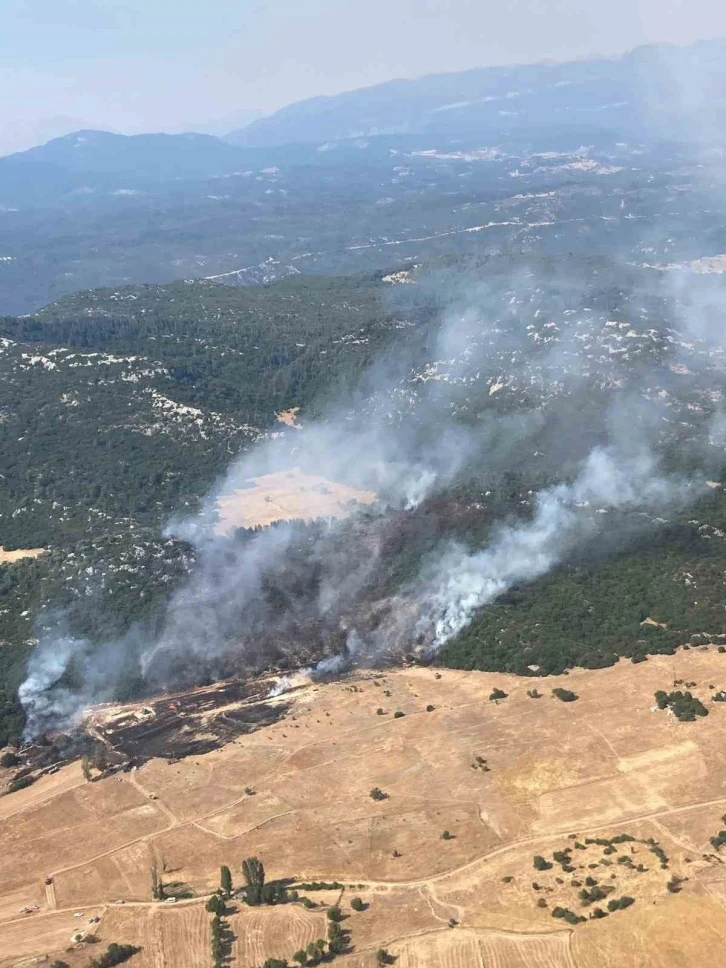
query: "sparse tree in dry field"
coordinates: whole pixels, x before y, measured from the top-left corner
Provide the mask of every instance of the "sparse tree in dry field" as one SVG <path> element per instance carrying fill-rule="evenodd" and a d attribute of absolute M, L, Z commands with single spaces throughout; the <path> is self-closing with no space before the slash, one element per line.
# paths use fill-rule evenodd
<path fill-rule="evenodd" d="M 94 765 L 101 773 L 105 772 L 109 765 L 108 758 L 108 752 L 106 746 L 102 744 L 99 744 L 94 751 Z"/>
<path fill-rule="evenodd" d="M 155 900 L 163 900 L 165 896 L 163 882 L 159 876 L 157 863 L 154 861 L 151 866 L 150 873 L 152 897 Z"/>
<path fill-rule="evenodd" d="M 90 781 L 91 777 L 91 767 L 89 758 L 87 754 L 84 754 L 81 759 L 81 767 L 83 775 L 86 781 Z"/>

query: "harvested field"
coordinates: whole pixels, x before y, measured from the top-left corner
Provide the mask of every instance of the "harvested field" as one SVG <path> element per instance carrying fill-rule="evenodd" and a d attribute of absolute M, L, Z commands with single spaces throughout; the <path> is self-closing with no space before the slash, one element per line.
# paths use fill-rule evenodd
<path fill-rule="evenodd" d="M 326 937 L 326 919 L 323 913 L 315 914 L 295 906 L 252 910 L 247 908 L 229 918 L 229 923 L 236 938 L 232 946 L 232 963 L 242 966 L 262 964 L 267 957 L 274 957 L 291 961 L 294 953 L 317 939 Z"/>
<path fill-rule="evenodd" d="M 275 472 L 250 480 L 247 487 L 239 489 L 228 495 L 219 498 L 217 503 L 218 521 L 215 531 L 219 534 L 228 534 L 236 528 L 264 527 L 277 521 L 298 520 L 310 520 L 318 518 L 338 518 L 347 516 L 355 504 L 372 504 L 376 498 L 375 492 L 357 489 L 313 475 L 303 473 L 298 467 L 290 470 Z"/>
<path fill-rule="evenodd" d="M 391 947 L 391 953 L 398 957 L 398 964 L 403 968 L 470 968 L 483 965 L 487 968 L 576 968 L 569 951 L 570 937 L 569 932 L 536 935 L 444 930 Z"/>
<path fill-rule="evenodd" d="M 419 668 L 364 674 L 327 684 L 301 682 L 279 699 L 265 700 L 228 683 L 152 704 L 152 713 L 172 730 L 183 727 L 191 743 L 216 711 L 246 704 L 270 722 L 217 748 L 175 760 L 153 758 L 128 772 L 85 783 L 77 763 L 1 800 L 0 945 L 2 968 L 35 954 L 62 956 L 68 925 L 82 928 L 92 910 L 103 915 L 93 931 L 104 945 L 114 940 L 143 946 L 129 968 L 199 968 L 209 963 L 209 917 L 204 896 L 218 886 L 220 865 L 228 864 L 238 885 L 242 859 L 254 855 L 263 859 L 268 877 L 343 882 L 342 906 L 354 949 L 340 959 L 341 968 L 374 968 L 376 949 L 386 947 L 410 968 L 493 966 L 500 968 L 677 968 L 702 965 L 726 938 L 726 855 L 709 843 L 726 825 L 726 788 L 721 757 L 726 735 L 726 704 L 711 702 L 712 689 L 726 685 L 726 656 L 713 649 L 692 649 L 675 656 L 676 675 L 687 678 L 709 709 L 709 716 L 687 723 L 654 706 L 653 693 L 672 684 L 675 659 L 662 657 L 540 681 L 541 699 L 526 695 L 533 682 L 508 676 Z M 250 968 L 270 957 L 285 957 L 325 933 L 325 906 L 337 902 L 340 891 L 309 891 L 310 911 L 297 904 L 230 911 L 234 939 L 230 968 Z M 93 721 L 108 741 L 150 718 L 138 705 L 99 709 Z M 168 906 L 150 900 L 150 869 L 155 862 L 165 881 L 185 882 L 197 896 Z M 578 701 L 564 704 L 550 694 L 560 684 L 577 693 Z M 66 956 L 71 968 L 85 968 L 88 958 Z M 487 698 L 495 686 L 509 694 L 497 703 Z M 353 896 L 363 899 L 364 911 L 350 909 Z"/>

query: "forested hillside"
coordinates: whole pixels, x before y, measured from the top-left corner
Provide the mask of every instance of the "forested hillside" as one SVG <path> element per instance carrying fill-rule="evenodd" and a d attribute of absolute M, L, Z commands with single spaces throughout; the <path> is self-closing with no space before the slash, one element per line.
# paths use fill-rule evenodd
<path fill-rule="evenodd" d="M 277 421 L 276 413 L 296 407 L 302 426 L 334 408 L 406 428 L 435 450 L 445 444 L 429 421 L 433 387 L 467 433 L 494 420 L 520 428 L 506 446 L 506 462 L 473 450 L 468 465 L 413 508 L 375 506 L 340 526 L 334 544 L 341 576 L 351 572 L 364 549 L 376 554 L 354 596 L 343 595 L 345 621 L 374 629 L 381 608 L 388 609 L 442 542 L 454 539 L 471 548 L 484 547 L 504 521 L 531 517 L 537 491 L 570 477 L 588 450 L 604 438 L 603 416 L 626 391 L 655 408 L 654 443 L 671 471 L 706 476 L 713 482 L 697 503 L 661 518 L 637 517 L 608 541 L 581 548 L 551 574 L 512 590 L 482 611 L 438 656 L 438 661 L 460 667 L 548 674 L 578 664 L 594 666 L 674 648 L 697 634 L 723 635 L 726 505 L 721 487 L 722 444 L 712 434 L 706 450 L 697 442 L 720 408 L 724 360 L 720 343 L 710 338 L 710 320 L 721 301 L 721 277 L 690 275 L 687 296 L 700 304 L 700 334 L 689 328 L 689 301 L 674 297 L 661 272 L 599 258 L 493 255 L 481 260 L 452 260 L 357 277 L 294 277 L 261 287 L 234 288 L 207 281 L 89 291 L 65 298 L 32 316 L 2 319 L 0 438 L 5 459 L 0 486 L 0 542 L 7 548 L 44 548 L 45 555 L 1 567 L 0 629 L 5 700 L 2 738 L 20 728 L 23 715 L 13 697 L 40 623 L 63 611 L 68 629 L 100 642 L 141 624 L 152 635 L 170 593 L 195 568 L 196 549 L 161 530 L 171 514 L 192 510 L 237 454 L 274 435 L 286 434 L 293 449 L 298 431 Z M 268 571 L 264 587 L 265 608 L 300 617 L 259 626 L 257 644 L 269 661 L 286 666 L 341 647 L 336 623 L 305 617 L 327 576 L 319 551 L 327 525 L 299 525 L 284 565 Z M 452 355 L 441 346 L 440 322 L 476 305 L 481 318 Z M 383 351 L 386 369 L 359 396 L 355 386 Z M 145 689 L 132 668 L 121 686 L 126 696 Z M 217 675 L 221 667 L 197 663 L 196 676 Z M 471 356 L 479 363 L 464 380 L 459 368 Z M 233 651 L 223 667 L 234 672 Z"/>

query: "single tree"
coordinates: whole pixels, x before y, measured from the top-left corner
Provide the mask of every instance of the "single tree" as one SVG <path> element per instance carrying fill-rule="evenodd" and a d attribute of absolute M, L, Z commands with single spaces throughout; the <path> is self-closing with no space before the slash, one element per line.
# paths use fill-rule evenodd
<path fill-rule="evenodd" d="M 220 883 L 222 888 L 227 894 L 231 894 L 233 889 L 232 875 L 230 869 L 227 865 L 222 865 L 220 871 Z"/>
<path fill-rule="evenodd" d="M 157 900 L 161 899 L 162 893 L 161 883 L 159 878 L 157 865 L 155 861 L 151 865 L 150 871 L 151 891 L 153 899 Z"/>
<path fill-rule="evenodd" d="M 99 744 L 94 751 L 94 765 L 101 773 L 105 772 L 108 767 L 108 752 L 106 746 L 103 744 Z"/>
<path fill-rule="evenodd" d="M 215 893 L 210 897 L 206 903 L 206 910 L 210 913 L 214 914 L 221 918 L 225 911 L 225 905 L 223 900 L 220 895 Z"/>
<path fill-rule="evenodd" d="M 91 777 L 91 767 L 89 758 L 87 754 L 83 754 L 81 761 L 81 767 L 83 775 L 86 781 L 90 781 Z"/>
<path fill-rule="evenodd" d="M 301 949 L 296 952 L 293 956 L 293 960 L 299 963 L 299 965 L 303 966 L 307 964 L 308 958 L 306 951 Z"/>

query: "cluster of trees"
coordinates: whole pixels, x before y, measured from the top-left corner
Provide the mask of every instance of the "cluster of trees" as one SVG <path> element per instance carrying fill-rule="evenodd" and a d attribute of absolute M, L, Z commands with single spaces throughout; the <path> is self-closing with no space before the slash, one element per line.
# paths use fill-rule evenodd
<path fill-rule="evenodd" d="M 615 888 L 610 885 L 600 885 L 595 882 L 591 887 L 580 889 L 578 896 L 582 902 L 583 906 L 587 906 L 598 901 L 604 900 Z M 594 878 L 588 878 L 588 880 L 594 881 Z"/>
<path fill-rule="evenodd" d="M 552 909 L 552 917 L 564 919 L 568 923 L 572 925 L 576 925 L 587 920 L 586 918 L 576 914 L 568 908 L 564 908 L 560 906 L 557 906 Z"/>
<path fill-rule="evenodd" d="M 679 721 L 694 721 L 698 717 L 704 717 L 708 715 L 708 710 L 698 698 L 693 696 L 690 691 L 673 691 L 669 693 L 659 689 L 655 694 L 655 701 L 659 709 L 670 709 Z"/>
<path fill-rule="evenodd" d="M 625 895 L 617 899 L 610 899 L 607 904 L 608 911 L 612 912 L 617 910 L 624 909 L 635 903 L 635 898 Z"/>
<path fill-rule="evenodd" d="M 726 842 L 726 829 L 721 829 L 716 836 L 710 838 L 710 842 L 714 849 L 719 850 Z M 721 817 L 722 823 L 726 824 L 726 813 Z"/>
<path fill-rule="evenodd" d="M 552 690 L 552 695 L 563 702 L 571 702 L 576 701 L 579 697 L 575 692 L 559 687 Z"/>
<path fill-rule="evenodd" d="M 110 968 L 123 963 L 142 950 L 140 947 L 124 944 L 111 943 L 107 948 L 106 952 L 93 959 L 89 962 L 88 968 Z"/>

